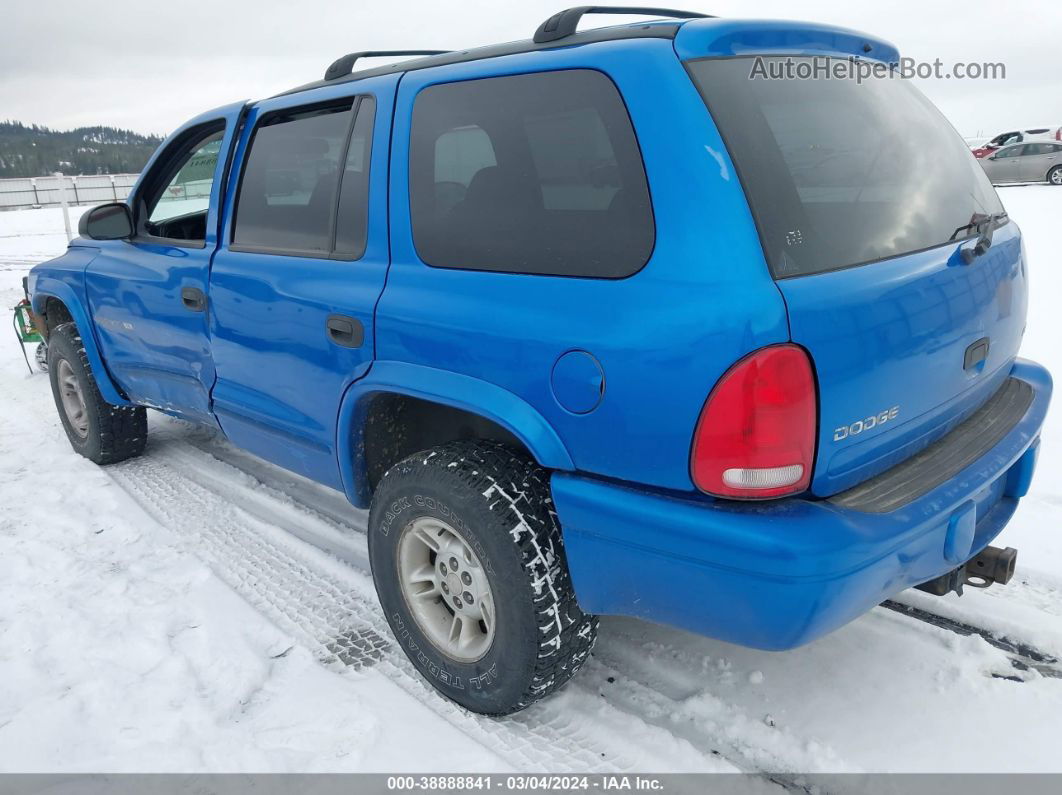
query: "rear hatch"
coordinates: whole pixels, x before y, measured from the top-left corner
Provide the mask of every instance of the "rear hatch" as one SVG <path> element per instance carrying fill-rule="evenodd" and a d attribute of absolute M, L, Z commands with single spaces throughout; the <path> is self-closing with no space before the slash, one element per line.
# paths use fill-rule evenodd
<path fill-rule="evenodd" d="M 1017 352 L 1024 331 L 1027 293 L 1020 234 L 961 137 L 914 87 L 902 79 L 753 79 L 754 57 L 692 60 L 686 64 L 729 148 L 758 225 L 765 256 L 788 307 L 791 339 L 811 353 L 819 388 L 819 436 L 812 492 L 825 497 L 850 487 L 910 457 L 968 417 L 1000 387 Z M 991 247 L 974 257 L 972 249 L 989 236 Z"/>

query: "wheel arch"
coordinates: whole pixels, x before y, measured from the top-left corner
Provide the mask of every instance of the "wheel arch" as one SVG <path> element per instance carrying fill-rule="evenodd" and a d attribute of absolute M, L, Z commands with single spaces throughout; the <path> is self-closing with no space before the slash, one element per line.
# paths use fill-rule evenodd
<path fill-rule="evenodd" d="M 478 435 L 473 437 L 508 441 L 523 447 L 540 466 L 548 469 L 573 470 L 574 464 L 565 446 L 551 425 L 536 409 L 517 395 L 481 379 L 444 370 L 394 361 L 377 361 L 367 375 L 349 387 L 341 402 L 338 419 L 336 447 L 344 491 L 355 506 L 368 507 L 375 485 L 374 479 L 383 465 L 377 453 L 380 433 L 392 433 L 394 429 L 381 429 L 380 401 L 409 400 L 437 408 L 448 429 L 454 430 L 454 418 L 462 415 Z M 406 444 L 395 444 L 391 459 L 415 444 L 419 436 L 415 436 Z M 429 446 L 456 439 L 444 439 L 445 430 L 440 430 Z M 408 449 L 407 455 L 424 448 Z"/>
<path fill-rule="evenodd" d="M 41 277 L 37 281 L 33 291 L 32 302 L 33 313 L 44 319 L 46 335 L 60 322 L 73 322 L 78 330 L 91 368 L 101 394 L 106 401 L 114 405 L 123 406 L 132 405 L 115 384 L 102 359 L 96 338 L 94 326 L 87 312 L 70 285 L 53 278 Z M 65 313 L 65 317 L 56 317 L 54 313 L 58 313 Z"/>

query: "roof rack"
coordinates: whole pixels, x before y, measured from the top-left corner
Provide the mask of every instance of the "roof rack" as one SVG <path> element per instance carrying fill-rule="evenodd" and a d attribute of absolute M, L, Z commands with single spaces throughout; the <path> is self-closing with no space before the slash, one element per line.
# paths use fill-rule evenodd
<path fill-rule="evenodd" d="M 646 7 L 580 6 L 561 11 L 548 18 L 536 31 L 533 38 L 534 43 L 544 43 L 559 40 L 574 34 L 581 17 L 586 14 L 647 15 L 682 19 L 711 18 L 711 15 L 681 10 Z"/>
<path fill-rule="evenodd" d="M 372 57 L 405 56 L 427 56 L 445 54 L 451 51 L 437 50 L 388 50 L 384 51 L 362 51 L 348 54 L 343 56 L 332 63 L 325 72 L 324 80 L 329 81 L 334 80 L 352 73 L 355 62 L 361 58 Z"/>

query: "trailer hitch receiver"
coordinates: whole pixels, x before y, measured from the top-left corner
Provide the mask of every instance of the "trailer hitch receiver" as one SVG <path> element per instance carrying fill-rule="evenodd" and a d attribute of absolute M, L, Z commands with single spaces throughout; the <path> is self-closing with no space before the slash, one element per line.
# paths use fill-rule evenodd
<path fill-rule="evenodd" d="M 966 576 L 966 583 L 972 586 L 985 588 L 994 583 L 1004 585 L 1008 583 L 1012 577 L 1015 569 L 1017 554 L 1017 550 L 1010 547 L 1003 549 L 989 546 L 964 564 Z"/>
<path fill-rule="evenodd" d="M 962 565 L 934 579 L 915 586 L 918 589 L 934 595 L 942 596 L 953 591 L 961 596 L 964 584 L 977 588 L 986 588 L 993 584 L 1006 585 L 1013 576 L 1016 564 L 1017 550 L 1009 547 L 1003 549 L 989 546 Z"/>

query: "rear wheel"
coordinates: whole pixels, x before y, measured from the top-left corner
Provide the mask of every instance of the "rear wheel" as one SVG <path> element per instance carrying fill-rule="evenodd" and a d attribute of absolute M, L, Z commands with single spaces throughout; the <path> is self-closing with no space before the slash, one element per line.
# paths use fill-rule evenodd
<path fill-rule="evenodd" d="M 583 613 L 575 600 L 549 490 L 547 473 L 524 455 L 494 442 L 455 442 L 410 456 L 386 472 L 374 495 L 369 522 L 369 552 L 377 591 L 388 621 L 400 645 L 424 677 L 444 695 L 468 709 L 498 716 L 521 709 L 561 688 L 585 662 L 596 638 L 597 618 Z"/>
<path fill-rule="evenodd" d="M 51 332 L 47 349 L 47 363 L 54 400 L 66 434 L 75 451 L 98 464 L 114 463 L 139 454 L 144 450 L 147 432 L 146 411 L 141 407 L 121 407 L 110 404 L 101 396 L 90 368 L 81 338 L 74 323 L 65 323 L 58 326 Z"/>
<path fill-rule="evenodd" d="M 1062 186 L 1062 165 L 1056 166 L 1049 171 L 1047 178 L 1048 183 L 1058 186 Z"/>

